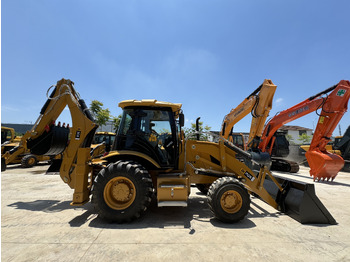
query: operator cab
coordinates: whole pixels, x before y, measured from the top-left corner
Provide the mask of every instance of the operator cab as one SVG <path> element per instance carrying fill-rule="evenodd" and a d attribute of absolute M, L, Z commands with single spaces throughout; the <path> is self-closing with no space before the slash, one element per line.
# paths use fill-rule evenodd
<path fill-rule="evenodd" d="M 275 136 L 276 138 L 273 147 L 272 151 L 272 155 L 278 157 L 287 157 L 289 154 L 289 143 L 287 139 L 286 138 L 286 133 L 282 132 L 276 132 Z"/>
<path fill-rule="evenodd" d="M 155 100 L 128 100 L 120 103 L 119 105 L 123 110 L 123 116 L 117 134 L 116 140 L 112 150 L 126 150 L 135 151 L 147 155 L 157 162 L 163 168 L 177 168 L 179 155 L 179 136 L 181 128 L 183 124 L 183 116 L 181 108 L 181 104 L 177 104 L 162 102 Z"/>

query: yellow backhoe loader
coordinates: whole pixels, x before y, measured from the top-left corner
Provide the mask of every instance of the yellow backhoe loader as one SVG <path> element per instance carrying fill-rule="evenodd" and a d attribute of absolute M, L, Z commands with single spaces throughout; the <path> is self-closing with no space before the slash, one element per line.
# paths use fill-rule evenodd
<path fill-rule="evenodd" d="M 16 141 L 15 130 L 12 128 L 1 126 L 1 154 L 2 154 L 7 151 L 18 145 L 18 142 L 20 141 Z"/>
<path fill-rule="evenodd" d="M 96 132 L 92 142 L 91 148 L 94 150 L 94 155 L 98 156 L 102 156 L 108 152 L 110 151 L 115 139 L 116 134 L 112 132 L 100 131 L 101 132 Z M 101 144 L 105 145 L 102 148 Z"/>
<path fill-rule="evenodd" d="M 50 161 L 54 158 L 58 158 L 61 156 L 53 156 L 35 155 L 30 153 L 26 146 L 26 139 L 23 139 L 23 137 L 15 137 L 15 129 L 1 126 L 1 142 L 2 140 L 1 149 L 1 155 L 2 159 L 1 172 L 5 171 L 8 164 L 21 164 L 21 167 L 27 168 L 35 166 L 38 162 L 45 161 Z"/>
<path fill-rule="evenodd" d="M 47 172 L 58 172 L 64 182 L 74 189 L 72 205 L 82 205 L 91 200 L 98 215 L 107 220 L 118 222 L 128 222 L 141 216 L 150 204 L 152 195 L 156 194 L 158 206 L 187 206 L 191 185 L 199 183 L 212 184 L 207 195 L 209 207 L 215 217 L 221 221 L 230 223 L 239 221 L 246 216 L 250 207 L 250 194 L 254 194 L 273 207 L 287 214 L 302 223 L 317 223 L 336 224 L 335 220 L 315 195 L 314 185 L 274 176 L 270 173 L 265 164 L 269 159 L 269 155 L 255 159 L 253 155 L 237 147 L 226 140 L 220 139 L 218 143 L 205 141 L 189 140 L 185 138 L 182 128 L 184 124 L 184 115 L 180 104 L 150 100 L 128 100 L 120 102 L 119 106 L 123 109 L 123 115 L 114 144 L 109 154 L 101 158 L 92 159 L 90 151 L 91 142 L 97 127 L 83 100 L 79 96 L 70 80 L 63 79 L 58 81 L 47 102 L 41 111 L 41 115 L 31 133 L 27 136 L 29 147 L 32 151 L 41 153 L 54 151 L 63 153 L 62 159 L 55 161 Z M 51 124 L 62 111 L 68 105 L 72 118 L 72 129 L 57 128 Z M 259 172 L 255 172 L 235 157 L 239 153 L 245 158 L 258 163 L 261 167 Z M 68 144 L 68 132 L 71 138 Z"/>

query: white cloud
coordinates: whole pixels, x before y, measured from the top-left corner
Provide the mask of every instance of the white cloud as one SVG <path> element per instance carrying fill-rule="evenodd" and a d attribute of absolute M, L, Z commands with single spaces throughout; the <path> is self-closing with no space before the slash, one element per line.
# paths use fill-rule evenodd
<path fill-rule="evenodd" d="M 275 101 L 276 105 L 280 105 L 283 104 L 284 100 L 283 98 L 277 98 Z"/>
<path fill-rule="evenodd" d="M 213 70 L 217 67 L 218 60 L 216 56 L 212 53 L 206 50 L 200 49 L 181 49 L 177 50 L 168 56 L 165 60 L 164 67 L 169 73 L 173 74 L 188 75 L 192 75 L 196 73 L 200 73 L 209 72 Z"/>
<path fill-rule="evenodd" d="M 12 107 L 10 106 L 2 105 L 1 107 L 1 111 L 3 112 L 7 112 L 5 111 L 10 112 L 8 111 L 14 112 L 18 112 L 20 111 L 19 108 Z"/>

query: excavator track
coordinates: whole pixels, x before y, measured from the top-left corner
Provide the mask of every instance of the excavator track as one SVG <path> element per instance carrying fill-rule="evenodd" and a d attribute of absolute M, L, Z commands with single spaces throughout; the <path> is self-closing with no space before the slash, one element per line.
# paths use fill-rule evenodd
<path fill-rule="evenodd" d="M 343 169 L 340 171 L 346 172 L 350 172 L 350 160 L 345 160 L 345 163 Z"/>
<path fill-rule="evenodd" d="M 278 158 L 272 157 L 271 160 L 272 161 L 271 168 L 269 168 L 273 171 L 279 171 L 293 173 L 297 173 L 299 170 L 299 166 L 297 162 L 292 161 L 280 158 Z"/>

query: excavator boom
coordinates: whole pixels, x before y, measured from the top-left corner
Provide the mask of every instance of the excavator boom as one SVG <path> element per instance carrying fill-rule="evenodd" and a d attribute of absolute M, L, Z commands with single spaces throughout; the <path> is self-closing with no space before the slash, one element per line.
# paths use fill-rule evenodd
<path fill-rule="evenodd" d="M 344 166 L 344 161 L 342 157 L 336 154 L 331 153 L 326 150 L 326 146 L 330 140 L 334 130 L 346 111 L 348 102 L 350 95 L 350 82 L 342 80 L 337 86 L 335 90 L 328 96 L 326 102 L 323 104 L 321 114 L 310 145 L 310 148 L 305 155 L 308 161 L 310 168 L 310 175 L 314 177 L 315 180 L 325 179 L 330 180 L 328 179 L 334 180 L 337 174 Z"/>
<path fill-rule="evenodd" d="M 307 158 L 310 166 L 310 175 L 314 177 L 314 179 L 335 178 L 335 177 L 344 164 L 343 160 L 334 154 L 329 153 L 325 150 L 325 146 L 329 141 L 333 131 L 347 109 L 347 105 L 350 95 L 350 82 L 342 79 L 338 84 L 327 89 L 311 97 L 288 109 L 281 112 L 269 121 L 265 127 L 259 147 L 262 151 L 271 153 L 273 147 L 276 131 L 283 125 L 317 110 L 321 109 L 319 120 L 313 138 Z M 323 97 L 321 96 L 331 92 L 328 96 Z"/>
<path fill-rule="evenodd" d="M 255 139 L 258 141 L 262 133 L 266 119 L 272 107 L 272 103 L 274 94 L 276 90 L 277 86 L 273 84 L 271 80 L 265 79 L 263 83 L 253 92 L 246 98 L 236 107 L 231 110 L 230 113 L 225 116 L 222 126 L 220 134 L 224 139 L 228 139 L 231 132 L 235 124 L 250 113 L 251 113 L 252 117 L 251 126 L 248 140 L 247 145 L 251 145 Z"/>

